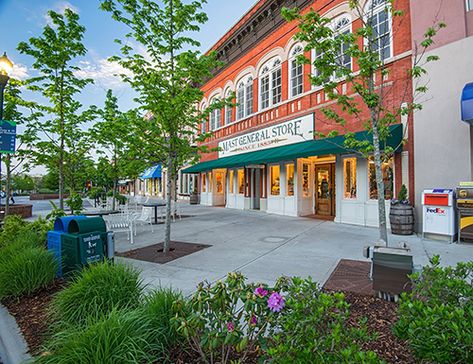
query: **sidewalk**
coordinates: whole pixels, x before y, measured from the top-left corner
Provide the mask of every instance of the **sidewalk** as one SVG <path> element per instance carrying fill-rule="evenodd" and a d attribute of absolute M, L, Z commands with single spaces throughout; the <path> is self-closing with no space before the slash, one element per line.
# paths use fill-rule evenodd
<path fill-rule="evenodd" d="M 296 218 L 273 215 L 256 211 L 242 211 L 218 208 L 184 205 L 183 214 L 192 216 L 172 224 L 172 240 L 213 245 L 212 247 L 163 265 L 121 258 L 117 259 L 128 262 L 142 270 L 142 278 L 150 287 L 165 286 L 182 290 L 184 294 L 191 294 L 199 282 L 203 280 L 214 282 L 225 277 L 228 272 L 240 271 L 251 281 L 265 282 L 271 284 L 281 275 L 311 277 L 322 285 L 328 278 L 340 259 L 366 260 L 363 256 L 363 247 L 374 243 L 377 239 L 378 233 L 377 229 L 342 224 L 305 218 Z M 453 265 L 460 261 L 473 260 L 473 245 L 463 244 L 449 244 L 445 242 L 422 240 L 416 236 L 403 237 L 390 235 L 390 246 L 398 246 L 403 240 L 411 247 L 415 265 L 425 265 L 433 255 L 439 254 L 443 265 Z M 148 226 L 146 231 L 140 230 L 133 246 L 128 243 L 125 234 L 119 233 L 116 237 L 116 250 L 122 252 L 162 242 L 164 234 L 164 225 L 157 225 L 153 234 Z"/>

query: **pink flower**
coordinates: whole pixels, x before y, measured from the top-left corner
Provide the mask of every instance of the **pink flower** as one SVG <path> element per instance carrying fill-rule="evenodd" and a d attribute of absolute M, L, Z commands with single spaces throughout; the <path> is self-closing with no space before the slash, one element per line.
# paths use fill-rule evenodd
<path fill-rule="evenodd" d="M 228 322 L 227 325 L 227 329 L 229 332 L 233 332 L 235 328 L 234 323 L 232 322 Z"/>
<path fill-rule="evenodd" d="M 250 319 L 250 325 L 255 326 L 257 325 L 257 319 L 255 315 L 253 315 Z"/>
<path fill-rule="evenodd" d="M 271 311 L 276 312 L 280 312 L 283 308 L 285 305 L 285 301 L 283 297 L 278 293 L 277 292 L 273 292 L 269 298 L 268 301 L 268 306 Z"/>
<path fill-rule="evenodd" d="M 261 298 L 264 298 L 268 293 L 269 292 L 262 287 L 260 286 L 256 288 L 254 292 L 255 295 Z"/>

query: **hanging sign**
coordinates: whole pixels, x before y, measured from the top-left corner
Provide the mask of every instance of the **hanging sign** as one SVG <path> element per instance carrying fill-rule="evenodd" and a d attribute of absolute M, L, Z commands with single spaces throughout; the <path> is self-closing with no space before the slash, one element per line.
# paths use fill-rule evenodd
<path fill-rule="evenodd" d="M 5 154 L 11 154 L 15 152 L 16 136 L 16 122 L 4 120 L 0 120 L 0 153 Z"/>
<path fill-rule="evenodd" d="M 267 149 L 306 141 L 314 139 L 314 114 L 309 114 L 286 122 L 273 125 L 269 127 L 226 140 L 219 143 L 219 158 L 231 156 L 259 150 Z"/>

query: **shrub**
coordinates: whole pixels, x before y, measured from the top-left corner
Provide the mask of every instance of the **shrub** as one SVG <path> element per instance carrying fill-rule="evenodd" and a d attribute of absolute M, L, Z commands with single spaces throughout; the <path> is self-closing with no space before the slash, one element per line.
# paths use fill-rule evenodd
<path fill-rule="evenodd" d="M 320 291 L 316 283 L 309 279 L 305 280 L 295 277 L 288 281 L 285 287 L 286 293 L 286 306 L 283 312 L 278 318 L 273 340 L 269 341 L 269 346 L 267 353 L 271 361 L 278 363 L 377 363 L 381 361 L 374 352 L 363 352 L 360 347 L 361 343 L 370 339 L 367 333 L 364 323 L 360 323 L 360 328 L 351 328 L 346 324 L 349 317 L 349 306 L 342 293 L 327 294 Z"/>
<path fill-rule="evenodd" d="M 258 350 L 265 342 L 264 334 L 270 329 L 272 323 L 284 305 L 284 299 L 275 291 L 265 286 L 245 283 L 245 277 L 240 273 L 229 273 L 225 282 L 221 281 L 212 286 L 206 283 L 199 284 L 196 292 L 191 299 L 188 306 L 179 301 L 175 302 L 175 306 L 178 311 L 176 321 L 179 326 L 179 332 L 187 339 L 190 346 L 206 363 L 230 363 L 231 355 L 240 362 L 244 362 L 249 354 Z"/>
<path fill-rule="evenodd" d="M 395 326 L 394 331 L 397 336 L 408 341 L 416 357 L 420 360 L 443 363 L 473 363 L 473 324 L 473 262 L 467 263 L 460 263 L 455 267 L 440 268 L 440 261 L 438 255 L 431 260 L 431 266 L 424 267 L 422 274 L 415 273 L 411 277 L 413 284 L 413 291 L 409 294 L 402 294 L 399 310 L 399 319 Z"/>
<path fill-rule="evenodd" d="M 52 314 L 60 324 L 69 325 L 86 325 L 90 320 L 94 321 L 109 313 L 113 310 L 128 309 L 137 307 L 144 288 L 139 276 L 138 271 L 126 265 L 120 264 L 113 264 L 106 262 L 87 267 L 77 276 L 69 286 L 58 294 L 53 301 L 52 306 Z"/>
<path fill-rule="evenodd" d="M 46 287 L 54 281 L 57 268 L 57 264 L 52 254 L 44 249 L 30 246 L 20 246 L 19 243 L 14 243 L 0 250 L 0 299 L 7 297 L 17 297 L 24 294 L 30 294 L 38 289 Z"/>
<path fill-rule="evenodd" d="M 70 196 L 66 201 L 66 205 L 71 209 L 71 215 L 80 214 L 83 210 L 83 200 L 81 196 L 77 193 L 73 192 Z"/>
<path fill-rule="evenodd" d="M 139 311 L 118 311 L 114 309 L 96 321 L 85 327 L 69 326 L 66 330 L 56 333 L 47 346 L 47 350 L 43 355 L 36 358 L 35 363 L 54 364 L 99 363 L 104 364 L 127 363 L 149 363 L 156 362 L 155 358 L 156 348 L 151 338 L 155 335 L 156 328 L 152 326 L 151 322 L 142 318 Z"/>
<path fill-rule="evenodd" d="M 47 231 L 52 229 L 52 222 L 42 218 L 37 219 L 33 222 L 27 222 L 19 216 L 14 215 L 12 216 L 8 216 L 5 220 L 3 230 L 0 235 L 0 249 L 19 240 L 29 246 L 45 247 L 46 243 L 46 237 Z M 28 244 L 28 240 L 31 240 L 32 244 Z"/>
<path fill-rule="evenodd" d="M 26 226 L 27 222 L 23 220 L 21 216 L 15 215 L 10 215 L 5 218 L 4 222 L 3 229 L 0 235 L 0 248 L 12 242 L 18 232 L 22 230 L 22 228 Z"/>

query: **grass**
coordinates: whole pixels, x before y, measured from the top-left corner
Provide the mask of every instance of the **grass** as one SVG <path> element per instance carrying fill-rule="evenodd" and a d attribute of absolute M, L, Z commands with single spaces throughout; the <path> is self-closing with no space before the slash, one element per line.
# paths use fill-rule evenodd
<path fill-rule="evenodd" d="M 67 288 L 57 294 L 52 303 L 52 314 L 55 319 L 60 325 L 73 326 L 89 324 L 101 318 L 114 310 L 133 309 L 138 307 L 144 288 L 142 282 L 139 277 L 139 271 L 122 264 L 111 264 L 106 262 L 104 263 L 96 264 L 86 268 L 77 276 Z"/>
<path fill-rule="evenodd" d="M 22 246 L 20 242 L 10 244 L 10 245 L 0 250 L 0 299 L 8 297 L 18 297 L 24 294 L 30 294 L 38 289 L 46 287 L 53 283 L 56 274 L 57 264 L 52 254 L 41 248 L 30 246 Z"/>

